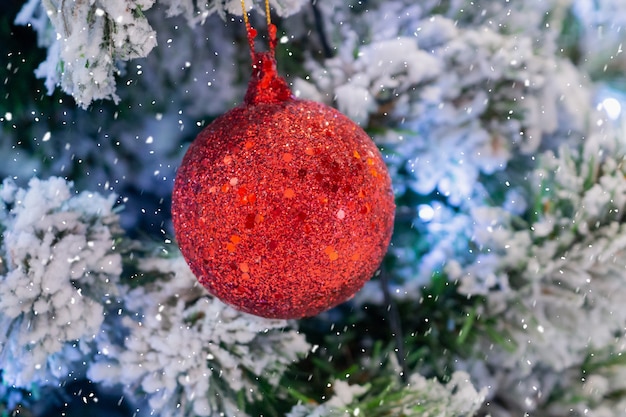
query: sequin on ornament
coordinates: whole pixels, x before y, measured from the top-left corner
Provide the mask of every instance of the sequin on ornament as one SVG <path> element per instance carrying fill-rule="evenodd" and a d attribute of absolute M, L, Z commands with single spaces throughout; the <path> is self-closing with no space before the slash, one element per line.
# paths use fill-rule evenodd
<path fill-rule="evenodd" d="M 298 318 L 315 315 L 351 298 L 374 273 L 382 260 L 391 238 L 395 208 L 390 179 L 378 149 L 362 129 L 338 111 L 320 103 L 295 99 L 284 80 L 276 73 L 274 56 L 271 52 L 253 53 L 253 75 L 243 104 L 218 118 L 201 132 L 190 146 L 177 173 L 173 194 L 172 213 L 176 236 L 182 253 L 200 283 L 221 300 L 245 312 L 268 318 Z"/>

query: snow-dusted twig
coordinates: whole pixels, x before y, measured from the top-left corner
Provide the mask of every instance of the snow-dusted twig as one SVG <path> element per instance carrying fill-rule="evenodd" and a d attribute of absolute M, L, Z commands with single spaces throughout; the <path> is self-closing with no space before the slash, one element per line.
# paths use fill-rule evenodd
<path fill-rule="evenodd" d="M 37 77 L 44 78 L 48 92 L 52 93 L 58 85 L 66 93 L 73 96 L 79 106 L 86 109 L 94 100 L 111 99 L 117 103 L 120 99 L 116 91 L 116 77 L 121 63 L 138 58 L 146 57 L 157 44 L 157 36 L 144 13 L 154 5 L 155 0 L 29 0 L 23 7 L 15 20 L 16 24 L 31 25 L 38 33 L 39 45 L 48 49 L 47 59 L 36 70 Z M 224 17 L 226 13 L 241 14 L 241 4 L 239 0 L 199 2 L 192 0 L 161 0 L 160 3 L 167 7 L 166 12 L 168 16 L 184 15 L 189 24 L 203 23 L 211 14 L 217 13 Z M 280 15 L 289 15 L 299 10 L 305 0 L 271 0 L 273 10 Z"/>
<path fill-rule="evenodd" d="M 3 232 L 0 250 L 0 332 L 0 360 L 4 382 L 20 387 L 29 387 L 33 384 L 53 384 L 75 372 L 72 365 L 89 351 L 89 343 L 98 333 L 104 318 L 104 306 L 115 293 L 121 270 L 121 257 L 116 251 L 115 239 L 119 232 L 116 215 L 113 210 L 115 195 L 106 198 L 94 193 L 73 194 L 71 184 L 60 178 L 45 180 L 32 179 L 28 189 L 21 189 L 10 180 L 5 180 L 0 188 L 0 228 Z"/>
<path fill-rule="evenodd" d="M 239 392 L 250 401 L 260 396 L 258 382 L 261 378 L 275 387 L 286 367 L 310 349 L 303 336 L 290 328 L 290 323 L 282 320 L 268 320 L 237 311 L 208 294 L 197 282 L 181 255 L 167 258 L 146 258 L 139 261 L 139 266 L 142 271 L 155 277 L 154 281 L 125 292 L 124 298 L 128 315 L 121 321 L 129 333 L 121 347 L 103 337 L 99 344 L 100 355 L 89 370 L 89 377 L 93 380 L 109 384 L 123 383 L 131 395 L 146 394 L 151 408 L 162 416 L 211 416 L 220 414 L 244 416 L 236 400 Z"/>
<path fill-rule="evenodd" d="M 344 381 L 338 380 L 329 385 L 333 390 L 333 395 L 325 402 L 318 404 L 313 402 L 303 403 L 294 406 L 287 416 L 292 417 L 338 417 L 363 415 L 367 416 L 408 415 L 418 415 L 422 417 L 469 417 L 474 415 L 484 400 L 487 389 L 477 391 L 472 384 L 467 373 L 463 372 L 454 372 L 447 384 L 442 384 L 433 379 L 429 380 L 416 373 L 410 376 L 406 384 L 390 384 L 377 396 L 373 393 L 370 385 L 350 384 Z"/>

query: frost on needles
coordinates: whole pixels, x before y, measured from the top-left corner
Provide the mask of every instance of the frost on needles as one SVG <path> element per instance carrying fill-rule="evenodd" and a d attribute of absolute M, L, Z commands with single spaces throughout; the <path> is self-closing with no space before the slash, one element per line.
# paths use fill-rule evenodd
<path fill-rule="evenodd" d="M 73 374 L 73 369 L 80 369 L 75 363 L 89 352 L 88 342 L 96 336 L 104 319 L 104 306 L 116 293 L 116 287 L 122 268 L 121 256 L 115 252 L 115 237 L 119 232 L 117 216 L 113 210 L 114 196 L 106 198 L 98 194 L 86 192 L 78 194 L 73 192 L 71 184 L 60 178 L 51 178 L 47 180 L 32 179 L 27 189 L 18 188 L 9 178 L 0 185 L 0 229 L 2 233 L 0 249 L 0 333 L 7 337 L 0 340 L 0 358 L 3 368 L 2 377 L 6 383 L 20 387 L 27 387 L 33 384 L 53 384 Z"/>
<path fill-rule="evenodd" d="M 95 100 L 102 99 L 113 99 L 116 103 L 120 101 L 115 91 L 115 76 L 118 72 L 118 62 L 146 56 L 157 43 L 156 35 L 142 12 L 153 5 L 154 0 L 136 1 L 117 0 L 111 1 L 90 1 L 30 0 L 23 8 L 15 20 L 17 24 L 32 25 L 38 32 L 38 44 L 48 49 L 47 59 L 36 69 L 36 75 L 40 78 L 45 78 L 46 87 L 51 94 L 58 84 L 63 91 L 73 96 L 79 106 L 86 108 Z"/>
<path fill-rule="evenodd" d="M 37 31 L 39 46 L 47 48 L 47 57 L 34 72 L 38 78 L 43 78 L 50 95 L 58 85 L 66 93 L 72 96 L 78 105 L 85 109 L 95 100 L 110 99 L 117 103 L 121 100 L 116 91 L 116 76 L 120 74 L 126 61 L 147 56 L 157 44 L 157 35 L 144 13 L 155 4 L 155 0 L 77 0 L 73 1 L 55 0 L 30 0 L 23 6 L 14 23 L 30 26 Z M 210 14 L 219 13 L 223 18 L 228 13 L 241 14 L 241 4 L 239 0 L 197 2 L 193 0 L 163 0 L 158 2 L 166 7 L 168 16 L 183 15 L 191 25 L 204 22 Z M 272 0 L 271 4 L 278 15 L 288 15 L 299 10 L 304 0 Z M 247 1 L 248 5 L 252 6 L 251 1 Z"/>
<path fill-rule="evenodd" d="M 622 141 L 610 132 L 595 132 L 578 147 L 562 146 L 555 152 L 546 150 L 538 159 L 538 164 L 529 177 L 527 196 L 530 204 L 525 212 L 517 215 L 501 207 L 476 207 L 471 210 L 470 236 L 472 245 L 479 249 L 471 262 L 463 264 L 457 260 L 450 260 L 446 266 L 450 278 L 458 280 L 460 293 L 485 296 L 486 304 L 482 314 L 499 317 L 496 329 L 508 339 L 508 346 L 491 347 L 484 370 L 474 372 L 484 380 L 495 379 L 513 402 L 518 398 L 534 398 L 532 386 L 543 387 L 542 396 L 562 391 L 568 399 L 580 395 L 586 399 L 576 404 L 576 409 L 595 408 L 596 403 L 610 404 L 610 396 L 623 389 L 623 368 L 612 365 L 624 345 L 623 327 L 626 317 L 622 302 L 626 297 L 624 271 L 626 267 L 626 228 L 623 215 L 626 210 L 625 149 Z M 582 388 L 572 383 L 581 365 L 593 379 Z"/>
<path fill-rule="evenodd" d="M 236 400 L 239 392 L 250 402 L 262 396 L 258 386 L 260 379 L 275 387 L 286 367 L 308 352 L 309 346 L 303 335 L 289 327 L 289 322 L 282 320 L 269 320 L 237 311 L 208 294 L 200 285 L 180 254 L 169 257 L 145 257 L 139 263 L 140 273 L 160 277 L 153 282 L 132 289 L 127 287 L 123 290 L 127 314 L 120 323 L 129 333 L 122 346 L 101 338 L 98 345 L 99 354 L 88 372 L 90 379 L 107 384 L 123 383 L 131 395 L 147 396 L 150 408 L 164 417 L 231 415 L 245 416 Z"/>

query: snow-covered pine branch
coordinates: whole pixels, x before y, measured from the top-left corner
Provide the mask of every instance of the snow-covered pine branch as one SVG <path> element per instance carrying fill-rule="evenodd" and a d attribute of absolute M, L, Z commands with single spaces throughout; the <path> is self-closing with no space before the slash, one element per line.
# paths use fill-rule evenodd
<path fill-rule="evenodd" d="M 374 395 L 370 384 L 353 384 L 340 380 L 334 381 L 328 385 L 333 391 L 333 395 L 325 402 L 318 404 L 312 401 L 298 404 L 292 408 L 287 417 L 328 417 L 383 415 L 413 415 L 423 417 L 469 417 L 474 415 L 483 403 L 487 389 L 477 391 L 472 383 L 468 374 L 461 371 L 453 372 L 447 384 L 442 384 L 435 379 L 427 379 L 418 373 L 412 374 L 406 384 L 389 384 L 379 397 Z"/>
<path fill-rule="evenodd" d="M 80 107 L 87 108 L 95 100 L 110 99 L 117 103 L 120 99 L 116 92 L 116 78 L 123 62 L 138 58 L 146 57 L 157 44 L 157 35 L 144 13 L 156 4 L 155 0 L 30 0 L 23 6 L 14 23 L 30 26 L 37 31 L 39 46 L 47 48 L 47 58 L 37 69 L 35 73 L 38 78 L 43 78 L 50 95 L 58 85 L 66 93 L 72 95 Z M 168 16 L 184 15 L 189 24 L 203 23 L 210 14 L 217 13 L 224 17 L 228 13 L 241 15 L 241 4 L 239 0 L 199 2 L 192 0 L 161 0 L 157 4 L 165 6 Z M 271 0 L 271 4 L 276 14 L 285 16 L 297 12 L 305 0 Z M 258 6 L 251 1 L 247 1 L 249 9 Z"/>
<path fill-rule="evenodd" d="M 320 63 L 309 56 L 305 64 L 310 72 L 309 82 L 298 78 L 294 83 L 294 91 L 302 97 L 334 104 L 340 110 L 364 126 L 379 128 L 382 120 L 389 129 L 373 138 L 392 153 L 388 160 L 392 169 L 402 169 L 410 172 L 413 180 L 408 183 L 415 192 L 425 195 L 438 190 L 455 207 L 475 193 L 480 186 L 477 180 L 480 174 L 490 174 L 504 170 L 513 157 L 522 158 L 542 148 L 551 147 L 565 140 L 571 132 L 583 132 L 587 122 L 579 113 L 590 105 L 590 88 L 570 62 L 554 55 L 548 42 L 537 49 L 532 38 L 521 34 L 502 34 L 485 27 L 459 28 L 453 19 L 435 16 L 424 19 L 414 18 L 410 27 L 419 29 L 414 34 L 386 32 L 389 38 L 372 40 L 363 44 L 355 31 L 344 30 L 344 43 L 339 49 L 340 53 Z M 382 7 L 369 13 L 379 13 L 379 20 L 383 20 L 385 11 Z M 403 155 L 419 155 L 408 160 Z M 571 84 L 579 87 L 572 92 Z"/>
<path fill-rule="evenodd" d="M 58 86 L 65 92 L 73 96 L 79 106 L 86 108 L 95 100 L 111 99 L 118 103 L 119 98 L 115 92 L 115 76 L 118 72 L 117 62 L 146 56 L 156 45 L 156 34 L 149 24 L 143 12 L 153 6 L 154 0 L 112 0 L 108 1 L 98 0 L 93 1 L 83 0 L 70 1 L 60 0 L 29 0 L 16 18 L 16 23 L 30 25 L 38 31 L 39 45 L 48 49 L 47 59 L 36 69 L 36 75 L 40 78 L 45 78 L 49 94 Z"/>
<path fill-rule="evenodd" d="M 450 260 L 446 267 L 450 279 L 459 281 L 462 294 L 484 296 L 486 301 L 483 317 L 497 317 L 497 331 L 507 342 L 508 348 L 486 340 L 485 346 L 491 345 L 484 370 L 472 373 L 479 380 L 497 380 L 498 394 L 507 398 L 508 403 L 528 412 L 545 406 L 545 401 L 554 400 L 558 392 L 569 394 L 579 389 L 580 373 L 588 357 L 608 357 L 603 352 L 610 352 L 607 361 L 615 364 L 609 372 L 626 373 L 624 364 L 610 359 L 611 353 L 615 358 L 622 354 L 623 344 L 620 338 L 626 318 L 623 301 L 626 297 L 624 273 L 626 269 L 626 228 L 623 214 L 626 210 L 625 150 L 620 140 L 605 132 L 598 132 L 585 139 L 578 148 L 563 145 L 557 152 L 547 151 L 540 156 L 538 165 L 528 179 L 529 207 L 521 214 L 515 214 L 502 207 L 479 206 L 472 210 L 470 226 L 471 246 L 477 250 L 474 259 L 464 266 L 459 260 Z M 598 402 L 593 392 L 581 393 L 578 401 Z M 608 397 L 613 390 L 605 389 Z"/>
<path fill-rule="evenodd" d="M 282 320 L 269 320 L 237 311 L 210 295 L 200 286 L 179 252 L 169 257 L 147 257 L 138 261 L 139 270 L 156 278 L 153 282 L 123 290 L 126 313 L 121 322 L 129 333 L 122 345 L 103 337 L 98 340 L 99 354 L 87 373 L 91 379 L 106 384 L 122 383 L 131 396 L 147 396 L 150 407 L 164 417 L 231 415 L 246 416 L 235 399 L 241 394 L 250 402 L 262 395 L 258 388 L 260 378 L 275 387 L 286 367 L 308 352 L 310 348 L 303 335 L 290 327 L 292 323 Z"/>
<path fill-rule="evenodd" d="M 0 335 L 0 361 L 2 365 L 2 378 L 6 383 L 19 387 L 54 384 L 74 373 L 73 363 L 83 357 L 89 350 L 88 344 L 98 333 L 104 318 L 104 306 L 115 294 L 122 267 L 121 256 L 117 253 L 115 240 L 119 235 L 118 215 L 113 211 L 115 196 L 104 197 L 95 193 L 73 193 L 72 184 L 60 178 L 51 178 L 44 181 L 36 179 L 30 180 L 28 189 L 19 188 L 9 178 L 0 185 L 0 229 L 2 233 L 0 249 Z"/>

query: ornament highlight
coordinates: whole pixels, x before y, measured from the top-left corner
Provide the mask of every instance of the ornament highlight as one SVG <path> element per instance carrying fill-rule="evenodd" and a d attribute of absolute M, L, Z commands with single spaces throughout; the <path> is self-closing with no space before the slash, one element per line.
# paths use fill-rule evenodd
<path fill-rule="evenodd" d="M 276 27 L 270 23 L 270 52 L 254 52 L 253 45 L 255 32 L 246 21 L 253 60 L 253 72 L 243 104 L 220 116 L 202 131 L 190 146 L 177 172 L 172 199 L 173 226 L 182 254 L 199 281 L 209 292 L 237 309 L 262 317 L 289 319 L 315 315 L 350 299 L 375 272 L 383 258 L 391 238 L 395 207 L 390 178 L 377 147 L 360 127 L 335 109 L 319 103 L 295 99 L 284 79 L 277 75 L 274 54 Z"/>

